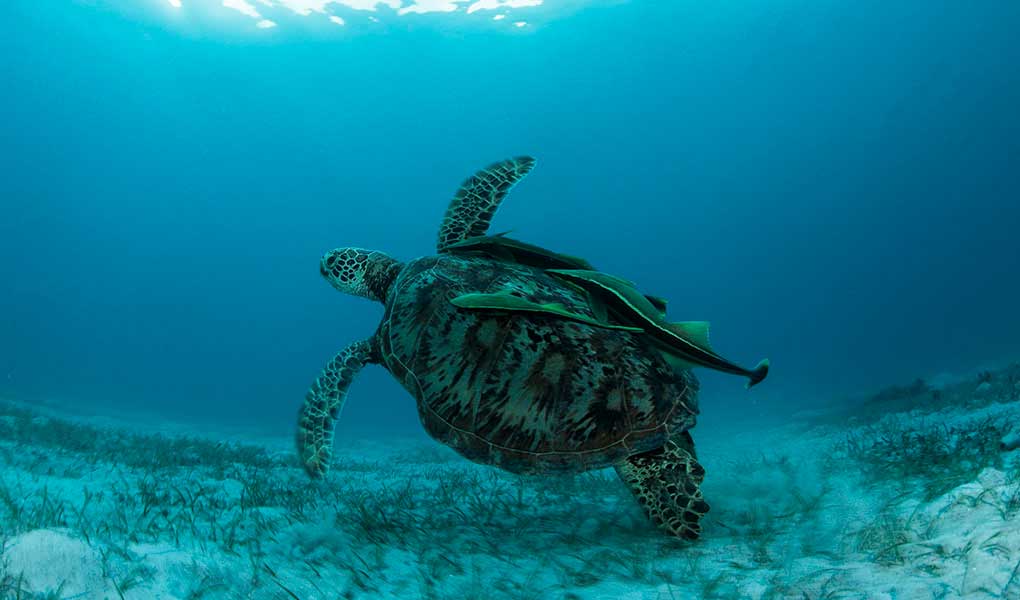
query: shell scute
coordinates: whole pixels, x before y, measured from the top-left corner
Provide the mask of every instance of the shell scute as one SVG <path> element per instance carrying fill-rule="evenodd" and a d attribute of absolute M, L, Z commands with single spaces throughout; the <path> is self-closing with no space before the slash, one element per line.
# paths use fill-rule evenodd
<path fill-rule="evenodd" d="M 545 315 L 459 309 L 449 300 L 465 293 L 511 293 L 539 303 L 559 302 L 569 310 L 595 318 L 584 295 L 536 268 L 469 256 L 443 255 L 419 259 L 407 265 L 394 284 L 378 336 L 383 362 L 418 402 L 419 414 L 428 433 L 468 458 L 517 472 L 572 471 L 607 466 L 629 455 L 662 445 L 670 434 L 692 427 L 695 421 L 697 382 L 689 371 L 673 370 L 656 350 L 632 332 L 612 330 Z"/>

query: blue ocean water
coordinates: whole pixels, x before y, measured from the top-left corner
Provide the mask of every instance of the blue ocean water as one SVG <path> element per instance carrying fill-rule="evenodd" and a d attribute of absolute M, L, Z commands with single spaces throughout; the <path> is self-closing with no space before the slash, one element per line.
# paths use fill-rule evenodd
<path fill-rule="evenodd" d="M 711 320 L 717 347 L 740 359 L 772 358 L 774 375 L 752 401 L 770 410 L 1014 355 L 1020 330 L 1017 240 L 1020 125 L 1016 4 L 991 2 L 978 10 L 942 3 L 753 2 L 723 7 L 684 2 L 554 3 L 518 11 L 527 28 L 460 12 L 397 16 L 380 6 L 377 23 L 350 9 L 345 27 L 275 9 L 280 26 L 263 31 L 242 13 L 199 3 L 125 2 L 6 3 L 3 48 L 3 251 L 2 390 L 8 394 L 139 404 L 191 415 L 289 420 L 309 380 L 340 346 L 371 333 L 382 308 L 334 293 L 317 275 L 317 260 L 329 248 L 346 245 L 378 248 L 404 260 L 430 253 L 447 201 L 468 174 L 503 157 L 531 153 L 540 163 L 500 210 L 494 225 L 530 241 L 579 255 L 673 299 L 679 318 Z M 414 407 L 384 374 L 368 374 L 344 424 L 415 427 Z M 707 376 L 724 410 L 744 410 L 749 401 L 739 382 Z"/>
<path fill-rule="evenodd" d="M 745 392 L 743 379 L 700 369 L 704 423 L 782 423 L 799 410 L 835 406 L 892 384 L 1006 364 L 1020 356 L 1020 3 L 753 1 L 725 3 L 581 0 L 509 3 L 431 2 L 225 2 L 197 0 L 13 0 L 0 4 L 0 258 L 0 398 L 114 416 L 133 413 L 291 434 L 305 391 L 333 353 L 375 331 L 383 306 L 334 291 L 318 274 L 318 259 L 330 248 L 349 245 L 382 250 L 403 261 L 431 253 L 449 200 L 465 178 L 494 161 L 527 153 L 539 162 L 498 211 L 493 230 L 580 257 L 670 300 L 671 318 L 711 321 L 714 347 L 743 365 L 769 356 L 773 370 L 764 384 Z M 340 437 L 420 434 L 415 402 L 382 368 L 369 367 L 355 383 L 338 429 Z"/>

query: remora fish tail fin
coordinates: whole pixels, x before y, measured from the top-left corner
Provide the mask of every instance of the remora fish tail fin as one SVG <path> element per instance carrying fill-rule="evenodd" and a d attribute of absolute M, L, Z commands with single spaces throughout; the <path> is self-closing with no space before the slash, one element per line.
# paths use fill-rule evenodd
<path fill-rule="evenodd" d="M 769 359 L 764 359 L 758 363 L 754 369 L 749 374 L 750 379 L 746 385 L 746 388 L 749 389 L 763 380 L 768 375 L 770 364 Z"/>

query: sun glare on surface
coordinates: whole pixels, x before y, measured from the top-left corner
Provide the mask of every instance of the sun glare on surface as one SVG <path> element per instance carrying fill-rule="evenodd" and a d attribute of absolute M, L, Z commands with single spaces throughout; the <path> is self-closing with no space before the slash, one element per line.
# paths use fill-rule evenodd
<path fill-rule="evenodd" d="M 390 11 L 396 16 L 416 14 L 461 12 L 467 14 L 483 11 L 501 11 L 492 19 L 498 21 L 507 17 L 507 12 L 516 9 L 541 6 L 544 0 L 166 0 L 173 8 L 181 8 L 186 3 L 197 6 L 220 6 L 237 12 L 254 20 L 255 28 L 266 29 L 276 27 L 281 21 L 270 18 L 278 16 L 281 9 L 286 13 L 299 16 L 324 17 L 336 25 L 346 25 L 352 17 L 345 15 L 347 19 L 333 13 L 332 9 L 378 13 L 380 8 Z M 512 26 L 521 27 L 522 21 L 512 21 Z M 368 21 L 379 22 L 376 18 L 366 15 Z"/>

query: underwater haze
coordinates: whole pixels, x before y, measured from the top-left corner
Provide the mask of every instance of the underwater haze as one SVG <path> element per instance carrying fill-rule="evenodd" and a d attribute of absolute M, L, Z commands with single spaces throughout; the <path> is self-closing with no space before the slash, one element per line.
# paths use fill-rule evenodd
<path fill-rule="evenodd" d="M 1020 329 L 1018 158 L 1020 150 L 1020 45 L 1015 38 L 1020 9 L 1014 2 L 986 3 L 979 10 L 948 3 L 749 2 L 716 6 L 685 2 L 578 2 L 489 11 L 397 15 L 382 5 L 374 13 L 331 5 L 348 23 L 340 28 L 321 15 L 264 8 L 280 25 L 260 30 L 246 14 L 197 0 L 176 9 L 164 2 L 5 3 L 3 124 L 2 327 L 2 391 L 19 397 L 91 402 L 224 419 L 290 420 L 310 379 L 336 350 L 373 332 L 382 307 L 335 293 L 317 274 L 318 258 L 329 248 L 350 245 L 382 250 L 404 260 L 431 253 L 448 200 L 467 176 L 497 159 L 532 154 L 539 164 L 497 215 L 493 228 L 591 261 L 674 301 L 683 320 L 710 319 L 716 346 L 747 362 L 769 355 L 775 368 L 769 383 L 748 396 L 736 380 L 710 378 L 714 410 L 746 411 L 749 402 L 768 413 L 896 381 L 1015 356 Z M 384 374 L 366 373 L 344 425 L 416 428 L 413 404 Z M 527 21 L 524 28 L 490 18 L 494 11 Z"/>
<path fill-rule="evenodd" d="M 512 0 L 9 0 L 0 4 L 0 402 L 1 490 L 0 598 L 49 593 L 78 598 L 807 598 L 1020 598 L 1020 483 L 1012 470 L 1020 349 L 1020 2 Z M 521 478 L 466 461 L 424 435 L 414 398 L 381 366 L 368 365 L 353 385 L 337 429 L 336 464 L 324 485 L 294 466 L 293 436 L 306 391 L 333 355 L 377 330 L 384 305 L 336 292 L 319 273 L 319 259 L 331 248 L 353 246 L 383 251 L 403 262 L 435 253 L 438 232 L 451 199 L 468 176 L 497 161 L 526 154 L 538 161 L 495 214 L 491 229 L 598 265 L 669 301 L 670 320 L 712 322 L 712 346 L 740 365 L 771 359 L 769 378 L 748 391 L 743 378 L 699 368 L 701 426 L 691 431 L 706 469 L 705 498 L 712 507 L 698 543 L 679 543 L 652 526 L 612 470 L 567 480 Z"/>

